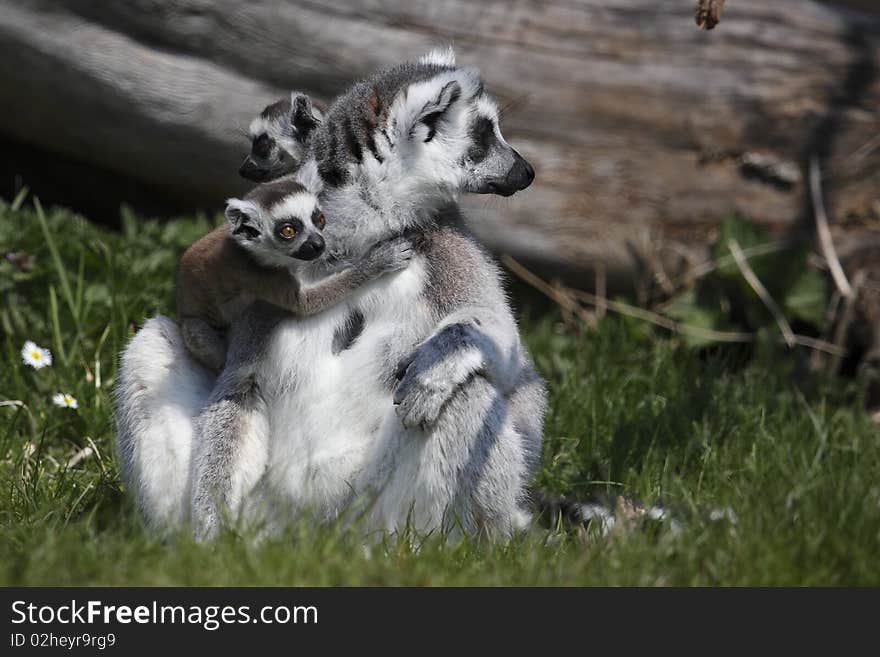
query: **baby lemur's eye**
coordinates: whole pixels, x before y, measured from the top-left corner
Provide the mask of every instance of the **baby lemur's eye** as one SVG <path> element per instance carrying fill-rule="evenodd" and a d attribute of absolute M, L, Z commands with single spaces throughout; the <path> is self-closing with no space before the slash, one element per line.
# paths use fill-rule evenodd
<path fill-rule="evenodd" d="M 279 226 L 277 230 L 277 233 L 280 238 L 287 240 L 292 239 L 296 235 L 296 231 L 293 225 L 288 223 L 286 223 Z"/>
<path fill-rule="evenodd" d="M 316 227 L 320 230 L 324 228 L 326 221 L 323 213 L 319 213 L 315 218 L 313 222 Z"/>

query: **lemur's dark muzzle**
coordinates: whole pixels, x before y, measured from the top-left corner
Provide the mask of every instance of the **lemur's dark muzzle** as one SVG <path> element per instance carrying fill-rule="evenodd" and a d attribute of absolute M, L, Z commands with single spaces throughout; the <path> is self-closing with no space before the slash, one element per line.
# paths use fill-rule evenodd
<path fill-rule="evenodd" d="M 323 253 L 325 246 L 325 242 L 322 236 L 318 235 L 311 235 L 300 247 L 293 255 L 295 258 L 308 261 L 315 259 Z"/>
<path fill-rule="evenodd" d="M 488 193 L 497 194 L 503 196 L 509 196 L 528 187 L 533 181 L 535 177 L 535 173 L 533 167 L 513 149 L 514 162 L 503 179 L 491 181 L 487 182 Z"/>

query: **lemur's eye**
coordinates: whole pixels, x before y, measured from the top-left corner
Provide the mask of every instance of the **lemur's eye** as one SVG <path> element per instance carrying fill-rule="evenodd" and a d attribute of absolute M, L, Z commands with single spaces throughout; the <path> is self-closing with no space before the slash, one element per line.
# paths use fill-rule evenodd
<path fill-rule="evenodd" d="M 253 140 L 252 149 L 253 154 L 262 158 L 268 157 L 271 146 L 271 142 L 268 134 L 264 133 Z"/>
<path fill-rule="evenodd" d="M 286 240 L 292 239 L 296 235 L 296 231 L 293 225 L 288 223 L 285 223 L 280 226 L 277 231 L 279 237 Z"/>
<path fill-rule="evenodd" d="M 313 223 L 319 230 L 323 230 L 326 222 L 325 218 L 323 213 L 319 213 L 315 218 Z"/>

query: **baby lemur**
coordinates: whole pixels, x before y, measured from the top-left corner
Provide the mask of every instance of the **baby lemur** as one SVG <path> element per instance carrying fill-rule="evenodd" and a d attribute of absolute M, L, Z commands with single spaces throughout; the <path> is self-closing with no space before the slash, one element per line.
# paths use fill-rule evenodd
<path fill-rule="evenodd" d="M 317 103 L 313 104 L 309 96 L 294 90 L 290 95 L 267 106 L 251 123 L 248 131 L 251 142 L 251 151 L 243 162 L 239 170 L 240 175 L 255 182 L 266 182 L 293 173 L 298 170 L 306 156 L 310 136 L 323 119 L 323 112 Z"/>
<path fill-rule="evenodd" d="M 186 347 L 195 359 L 215 372 L 223 368 L 227 351 L 225 328 L 254 300 L 263 300 L 301 316 L 314 314 L 338 302 L 355 289 L 387 272 L 404 269 L 412 255 L 410 243 L 402 237 L 377 244 L 358 261 L 309 282 L 303 281 L 304 267 L 323 253 L 326 244 L 321 234 L 325 221 L 316 197 L 299 183 L 288 177 L 258 186 L 242 199 L 229 199 L 226 210 L 227 225 L 216 229 L 192 245 L 181 258 L 177 280 L 177 310 Z"/>

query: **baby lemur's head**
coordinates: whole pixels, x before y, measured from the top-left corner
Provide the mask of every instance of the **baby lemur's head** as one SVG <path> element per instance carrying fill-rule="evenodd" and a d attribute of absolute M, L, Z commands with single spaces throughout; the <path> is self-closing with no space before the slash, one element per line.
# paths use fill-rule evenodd
<path fill-rule="evenodd" d="M 262 264 L 270 266 L 288 267 L 296 261 L 311 261 L 321 255 L 326 247 L 321 233 L 325 224 L 324 216 L 319 206 L 317 197 L 299 183 L 289 178 L 284 178 L 272 182 L 259 185 L 241 199 L 228 199 L 225 213 L 230 236 Z"/>
<path fill-rule="evenodd" d="M 250 123 L 249 132 L 251 143 L 251 151 L 242 164 L 239 170 L 240 175 L 255 182 L 271 181 L 295 171 L 300 167 L 308 149 L 308 141 L 311 134 L 323 118 L 322 112 L 314 107 L 309 97 L 300 92 L 292 91 L 289 97 L 283 98 L 268 106 Z"/>

